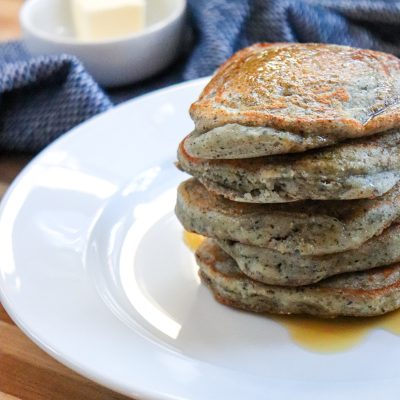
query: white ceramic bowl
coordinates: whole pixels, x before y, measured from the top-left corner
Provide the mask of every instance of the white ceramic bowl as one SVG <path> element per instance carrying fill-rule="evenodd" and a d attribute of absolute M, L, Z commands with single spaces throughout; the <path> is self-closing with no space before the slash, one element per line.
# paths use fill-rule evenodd
<path fill-rule="evenodd" d="M 74 38 L 73 29 L 68 0 L 26 0 L 19 15 L 25 44 L 29 51 L 35 55 L 68 53 L 77 56 L 98 83 L 106 87 L 123 85 L 144 79 L 158 72 L 168 65 L 175 57 L 179 50 L 184 22 L 186 4 L 186 0 L 147 0 L 147 6 L 146 29 L 139 33 L 125 37 L 107 40 L 87 42 Z"/>

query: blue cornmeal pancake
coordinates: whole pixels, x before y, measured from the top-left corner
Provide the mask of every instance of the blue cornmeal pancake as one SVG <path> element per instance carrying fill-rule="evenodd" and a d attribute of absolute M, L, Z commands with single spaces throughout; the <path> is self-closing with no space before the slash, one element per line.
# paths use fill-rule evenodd
<path fill-rule="evenodd" d="M 304 256 L 294 253 L 282 253 L 270 249 L 247 245 L 232 241 L 216 240 L 217 244 L 235 260 L 238 266 L 243 273 L 253 279 L 271 285 L 295 286 L 312 284 L 328 277 L 342 273 L 367 270 L 373 268 L 389 265 L 400 262 L 400 227 L 399 223 L 394 223 L 381 234 L 372 238 L 356 249 L 343 252 L 317 256 Z"/>
<path fill-rule="evenodd" d="M 291 153 L 331 145 L 347 139 L 361 137 L 400 127 L 400 60 L 392 55 L 375 51 L 328 44 L 259 43 L 238 52 L 219 68 L 196 102 L 190 107 L 190 113 L 195 125 L 195 131 L 184 144 L 190 156 L 213 159 L 218 158 L 232 159 Z"/>
<path fill-rule="evenodd" d="M 318 200 L 353 199 L 378 197 L 390 190 L 400 179 L 400 130 L 395 129 L 387 132 L 366 138 L 351 140 L 330 147 L 293 154 L 233 160 L 209 160 L 192 157 L 185 151 L 184 140 L 178 150 L 178 164 L 181 169 L 196 177 L 211 191 L 235 201 L 259 203 L 278 203 L 309 199 Z"/>
<path fill-rule="evenodd" d="M 255 204 L 234 202 L 209 192 L 198 180 L 192 178 L 180 184 L 177 197 L 176 214 L 185 229 L 205 236 L 225 240 L 229 240 L 255 246 L 263 247 L 283 253 L 297 253 L 303 255 L 318 255 L 335 253 L 357 248 L 372 237 L 378 235 L 400 217 L 400 183 L 382 197 L 371 199 L 336 201 L 307 201 L 277 204 Z"/>
<path fill-rule="evenodd" d="M 339 275 L 309 286 L 291 287 L 269 285 L 252 280 L 241 272 L 234 260 L 226 253 L 211 239 L 206 239 L 198 249 L 196 253 L 196 259 L 200 269 L 200 276 L 202 280 L 211 290 L 218 301 L 224 304 L 249 311 L 266 313 L 285 314 L 308 314 L 323 317 L 351 316 L 364 317 L 381 315 L 394 310 L 400 307 L 400 264 L 394 264 L 387 267 Z"/>

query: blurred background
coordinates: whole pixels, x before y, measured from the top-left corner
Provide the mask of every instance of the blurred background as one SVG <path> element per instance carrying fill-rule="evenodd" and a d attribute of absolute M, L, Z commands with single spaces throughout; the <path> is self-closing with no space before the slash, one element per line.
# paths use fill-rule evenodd
<path fill-rule="evenodd" d="M 22 4 L 22 0 L 2 0 L 0 3 L 1 4 L 0 11 L 0 40 L 3 41 L 19 38 L 20 34 L 20 30 L 18 22 L 18 14 L 20 7 Z"/>

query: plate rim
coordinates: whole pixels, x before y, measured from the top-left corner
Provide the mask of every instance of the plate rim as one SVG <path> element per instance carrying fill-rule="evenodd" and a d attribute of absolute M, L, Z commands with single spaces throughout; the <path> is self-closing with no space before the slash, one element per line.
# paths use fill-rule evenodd
<path fill-rule="evenodd" d="M 2 217 L 6 206 L 12 194 L 19 185 L 21 181 L 30 171 L 47 153 L 52 151 L 57 147 L 68 141 L 75 139 L 82 127 L 96 120 L 123 108 L 128 107 L 135 103 L 147 98 L 163 94 L 167 92 L 173 92 L 185 87 L 196 86 L 202 83 L 206 83 L 211 77 L 203 77 L 195 79 L 181 82 L 156 90 L 152 91 L 128 100 L 119 104 L 80 123 L 56 139 L 35 155 L 20 171 L 9 186 L 3 196 L 0 202 L 0 225 L 2 225 Z M 108 379 L 100 374 L 86 368 L 68 359 L 68 357 L 60 355 L 53 347 L 48 345 L 46 341 L 31 332 L 31 331 L 20 316 L 14 312 L 12 302 L 7 296 L 0 280 L 0 303 L 19 329 L 36 345 L 46 353 L 59 362 L 84 377 L 102 386 L 129 397 L 133 396 L 142 399 L 153 399 L 155 394 L 159 395 L 161 394 L 148 389 L 136 387 L 136 393 L 133 393 L 131 387 L 119 385 L 115 384 L 112 379 Z M 163 393 L 162 396 L 166 399 L 175 398 Z"/>

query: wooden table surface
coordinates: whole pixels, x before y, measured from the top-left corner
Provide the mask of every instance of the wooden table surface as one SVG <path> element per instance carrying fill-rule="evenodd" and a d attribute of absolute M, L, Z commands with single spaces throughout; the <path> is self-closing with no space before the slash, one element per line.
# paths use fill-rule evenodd
<path fill-rule="evenodd" d="M 13 322 L 0 304 L 0 400 L 22 399 L 27 400 L 67 400 L 78 400 L 127 399 L 126 397 L 109 390 L 90 381 L 57 362 L 45 353 L 26 337 Z M 0 41 L 19 37 L 19 29 L 17 17 L 22 0 L 0 0 Z M 0 198 L 16 175 L 29 160 L 28 156 L 16 156 L 0 155 Z"/>

